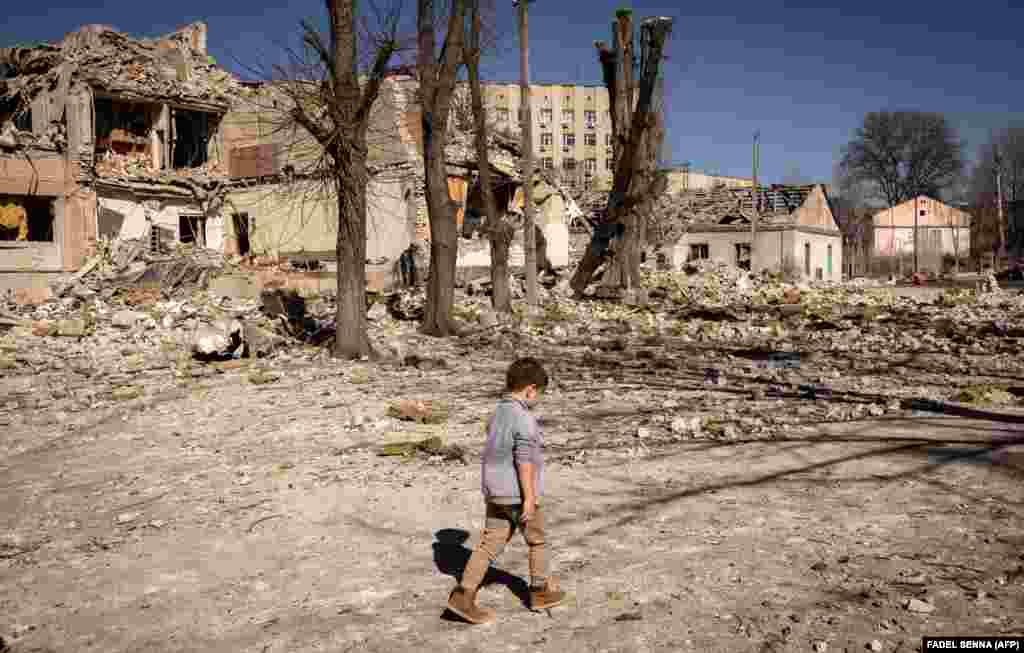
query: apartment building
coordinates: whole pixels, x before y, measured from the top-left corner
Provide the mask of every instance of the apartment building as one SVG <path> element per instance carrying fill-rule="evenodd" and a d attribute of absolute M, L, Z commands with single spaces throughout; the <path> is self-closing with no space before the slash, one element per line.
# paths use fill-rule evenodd
<path fill-rule="evenodd" d="M 536 165 L 543 169 L 556 171 L 567 186 L 585 189 L 610 185 L 614 167 L 612 130 L 609 96 L 606 87 L 598 85 L 535 84 L 531 86 L 532 133 Z M 490 118 L 496 127 L 519 132 L 524 109 L 519 83 L 487 82 L 484 86 L 485 101 Z"/>

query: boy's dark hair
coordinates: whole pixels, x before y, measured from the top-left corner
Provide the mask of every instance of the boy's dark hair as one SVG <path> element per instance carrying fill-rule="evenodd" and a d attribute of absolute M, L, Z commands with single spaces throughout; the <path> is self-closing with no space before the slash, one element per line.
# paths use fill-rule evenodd
<path fill-rule="evenodd" d="M 517 392 L 531 385 L 535 385 L 539 391 L 543 389 L 548 385 L 548 375 L 540 361 L 531 357 L 519 359 L 512 363 L 507 372 L 506 379 L 506 390 L 512 392 Z"/>

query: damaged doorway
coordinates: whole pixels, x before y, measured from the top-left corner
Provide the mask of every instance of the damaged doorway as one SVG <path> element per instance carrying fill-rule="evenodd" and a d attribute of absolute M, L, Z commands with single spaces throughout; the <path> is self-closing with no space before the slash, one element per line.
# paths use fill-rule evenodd
<path fill-rule="evenodd" d="M 249 236 L 250 218 L 247 212 L 233 214 L 232 218 L 236 238 L 238 246 L 238 255 L 245 256 L 249 254 L 251 248 Z"/>
<path fill-rule="evenodd" d="M 201 247 L 206 247 L 206 220 L 205 216 L 199 215 L 179 215 L 179 242 L 186 244 L 195 244 Z"/>
<path fill-rule="evenodd" d="M 55 239 L 54 219 L 55 215 L 54 198 L 29 195 L 23 196 L 0 195 L 0 241 L 12 241 L 53 243 Z"/>
<path fill-rule="evenodd" d="M 735 246 L 736 264 L 738 268 L 749 271 L 751 268 L 751 248 L 750 244 L 738 243 Z"/>

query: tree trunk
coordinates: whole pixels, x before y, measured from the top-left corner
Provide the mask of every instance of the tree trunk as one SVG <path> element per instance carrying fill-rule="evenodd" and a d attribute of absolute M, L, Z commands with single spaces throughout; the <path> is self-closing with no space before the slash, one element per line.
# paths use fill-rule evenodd
<path fill-rule="evenodd" d="M 428 128 L 433 132 L 425 160 L 426 182 L 426 200 L 428 208 L 431 239 L 429 277 L 427 285 L 427 300 L 421 329 L 424 334 L 445 337 L 456 333 L 452 317 L 452 310 L 454 303 L 454 287 L 457 257 L 458 237 L 454 204 L 449 195 L 443 143 L 437 132 L 446 129 L 444 125 L 428 127 L 424 124 L 425 141 Z"/>
<path fill-rule="evenodd" d="M 613 25 L 614 50 L 610 50 L 602 43 L 597 44 L 605 81 L 612 107 L 612 130 L 615 136 L 615 174 L 608 202 L 606 223 L 625 227 L 616 234 L 613 260 L 603 285 L 623 289 L 637 288 L 640 283 L 640 253 L 644 243 L 646 213 L 658 194 L 664 192 L 666 178 L 656 172 L 657 156 L 664 134 L 653 108 L 656 93 L 660 87 L 659 72 L 664 46 L 671 31 L 672 20 L 664 18 L 647 19 L 642 23 L 641 36 L 639 93 L 634 110 L 633 53 L 633 35 L 632 20 L 628 14 L 622 14 Z M 591 242 L 571 281 L 571 286 L 578 296 L 583 294 L 608 249 L 604 243 L 609 231 L 595 229 Z"/>
<path fill-rule="evenodd" d="M 511 300 L 509 258 L 509 252 L 513 231 L 506 226 L 504 231 L 490 232 L 491 273 L 492 285 L 492 305 L 497 312 L 511 313 Z"/>
<path fill-rule="evenodd" d="M 339 223 L 336 247 L 337 262 L 337 282 L 336 335 L 334 354 L 339 357 L 355 359 L 372 354 L 367 332 L 366 279 L 365 271 L 366 249 L 366 207 L 364 186 L 358 187 L 352 183 L 353 176 L 338 175 L 336 179 Z"/>
<path fill-rule="evenodd" d="M 466 59 L 470 86 L 480 184 L 483 200 L 487 234 L 490 240 L 492 296 L 492 306 L 496 311 L 507 313 L 512 312 L 508 260 L 512 231 L 503 214 L 499 214 L 494 197 L 489 160 L 486 114 L 483 102 L 479 72 L 481 19 L 479 0 L 471 0 L 469 9 L 471 13 L 469 49 Z"/>
<path fill-rule="evenodd" d="M 529 73 L 528 16 L 528 8 L 529 0 L 519 0 L 520 72 L 521 105 L 524 116 L 522 123 L 522 143 L 523 157 L 522 161 L 524 234 L 524 260 L 526 283 L 526 303 L 532 306 L 538 304 L 537 283 L 537 268 L 536 241 L 534 229 L 533 192 L 533 154 L 530 77 Z"/>
<path fill-rule="evenodd" d="M 425 334 L 444 337 L 455 333 L 452 314 L 458 241 L 455 208 L 448 190 L 445 150 L 448 120 L 459 67 L 463 62 L 466 0 L 452 0 L 446 34 L 440 60 L 435 60 L 434 0 L 418 0 L 418 70 L 420 78 L 421 118 L 423 137 L 426 196 L 429 218 L 431 245 L 429 278 L 427 286 L 427 298 L 421 330 Z"/>

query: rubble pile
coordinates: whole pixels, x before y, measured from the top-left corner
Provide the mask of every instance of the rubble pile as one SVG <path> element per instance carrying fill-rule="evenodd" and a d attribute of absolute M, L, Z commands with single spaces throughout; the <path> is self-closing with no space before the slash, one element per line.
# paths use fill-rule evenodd
<path fill-rule="evenodd" d="M 574 299 L 565 277 L 541 286 L 539 308 L 516 302 L 512 316 L 496 315 L 482 284 L 457 290 L 454 314 L 463 336 L 437 340 L 417 333 L 426 297 L 422 287 L 369 297 L 369 336 L 376 350 L 411 374 L 453 374 L 466 356 L 509 357 L 531 353 L 551 361 L 554 377 L 580 386 L 580 402 L 623 401 L 656 402 L 637 425 L 636 411 L 603 425 L 620 436 L 641 429 L 647 442 L 693 438 L 774 437 L 809 422 L 861 419 L 904 410 L 899 400 L 922 399 L 1012 409 L 1024 393 L 1010 381 L 1024 374 L 1018 351 L 1024 335 L 1024 296 L 992 286 L 907 295 L 868 282 L 791 284 L 771 275 L 753 275 L 725 264 L 701 261 L 678 272 L 646 272 L 647 302 L 632 304 Z M 212 293 L 205 282 L 240 264 L 217 253 L 188 248 L 154 256 L 138 241 L 107 242 L 80 272 L 57 283 L 52 300 L 30 307 L 5 304 L 0 310 L 0 371 L 9 390 L 8 406 L 23 408 L 55 402 L 73 412 L 187 387 L 198 378 L 236 371 L 242 383 L 275 383 L 293 361 L 323 358 L 335 332 L 333 298 L 272 289 L 250 299 L 232 299 Z M 511 287 L 521 291 L 521 279 L 515 276 Z"/>
<path fill-rule="evenodd" d="M 76 273 L 66 276 L 51 285 L 56 297 L 71 297 L 84 301 L 97 297 L 108 301 L 130 289 L 143 287 L 158 291 L 163 298 L 184 296 L 198 289 L 204 289 L 210 280 L 231 266 L 228 257 L 217 251 L 188 245 L 175 245 L 173 249 L 152 253 L 147 243 L 140 239 L 108 240 L 100 238 L 95 254 Z"/>
<path fill-rule="evenodd" d="M 202 102 L 227 107 L 242 86 L 226 71 L 198 51 L 193 40 L 199 27 L 194 24 L 160 39 L 137 39 L 102 25 L 87 26 L 68 35 L 59 43 L 30 48 L 0 48 L 0 61 L 15 71 L 16 75 L 5 81 L 4 95 L 31 99 L 41 92 L 61 89 L 59 101 L 64 102 L 72 81 L 82 81 L 93 87 L 120 94 L 131 94 L 153 100 Z"/>

